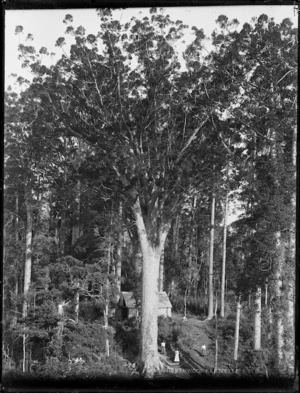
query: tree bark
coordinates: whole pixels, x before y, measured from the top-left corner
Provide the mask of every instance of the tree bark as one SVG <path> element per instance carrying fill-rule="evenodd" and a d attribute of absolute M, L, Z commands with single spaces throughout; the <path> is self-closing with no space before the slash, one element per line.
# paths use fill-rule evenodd
<path fill-rule="evenodd" d="M 49 194 L 49 201 L 48 199 L 49 207 L 49 219 L 48 234 L 51 238 L 52 235 L 52 217 L 53 213 L 52 198 L 52 193 L 50 189 Z"/>
<path fill-rule="evenodd" d="M 193 255 L 194 235 L 194 229 L 195 231 L 194 224 L 194 218 L 197 201 L 198 200 L 195 196 L 192 200 L 191 208 L 190 227 L 189 241 L 188 256 L 188 270 L 189 284 L 190 286 L 193 278 L 192 276 L 193 260 Z"/>
<path fill-rule="evenodd" d="M 25 189 L 25 194 L 26 216 L 26 245 L 25 258 L 24 281 L 24 287 L 23 291 L 24 295 L 23 312 L 23 316 L 26 318 L 28 305 L 27 300 L 29 289 L 31 282 L 32 260 L 32 232 L 33 228 L 32 223 L 32 190 L 30 186 L 26 184 Z"/>
<path fill-rule="evenodd" d="M 108 333 L 109 323 L 108 325 L 109 307 L 109 303 L 110 285 L 109 276 L 112 263 L 111 264 L 112 252 L 112 240 L 111 236 L 112 230 L 112 225 L 113 207 L 111 210 L 111 219 L 109 231 L 109 237 L 107 253 L 107 269 L 106 290 L 105 302 L 104 313 L 104 322 L 105 336 L 105 340 L 106 356 L 110 356 L 110 347 Z"/>
<path fill-rule="evenodd" d="M 31 282 L 32 264 L 32 234 L 33 226 L 32 203 L 32 190 L 31 185 L 27 183 L 25 186 L 25 195 L 26 217 L 26 243 L 25 256 L 24 279 L 24 283 L 23 292 L 24 296 L 23 307 L 23 318 L 27 317 L 28 307 L 28 296 Z M 27 371 L 26 350 L 26 336 L 24 333 L 23 338 L 23 372 Z"/>
<path fill-rule="evenodd" d="M 296 274 L 295 270 L 296 252 L 296 189 L 296 162 L 297 140 L 297 130 L 295 126 L 293 134 L 292 149 L 292 167 L 294 171 L 293 174 L 293 188 L 291 194 L 291 205 L 292 211 L 289 232 L 289 236 L 288 259 L 287 257 L 288 264 L 287 269 L 288 277 L 287 306 L 287 329 L 286 341 L 287 347 L 287 363 L 289 372 L 294 372 L 295 355 L 294 351 L 295 339 L 295 280 Z"/>
<path fill-rule="evenodd" d="M 20 239 L 19 238 L 19 198 L 18 193 L 16 193 L 15 206 L 15 241 L 18 243 Z M 16 296 L 18 295 L 19 291 L 19 278 L 22 278 L 19 276 L 21 276 L 19 267 L 18 266 L 16 270 L 15 281 L 15 290 L 14 292 Z M 4 238 L 3 251 L 3 260 L 5 260 L 5 226 L 2 228 L 4 229 L 4 233 L 3 238 Z"/>
<path fill-rule="evenodd" d="M 123 233 L 123 206 L 122 202 L 120 202 L 119 207 L 119 220 L 118 239 L 116 251 L 116 269 L 117 287 L 118 291 L 121 292 L 121 284 L 122 264 L 122 253 Z"/>
<path fill-rule="evenodd" d="M 217 373 L 218 369 L 218 323 L 217 306 L 218 296 L 215 296 L 216 301 L 215 310 L 215 321 L 216 325 L 215 330 L 216 334 L 215 343 L 215 356 L 214 369 L 214 373 Z"/>
<path fill-rule="evenodd" d="M 147 377 L 152 377 L 161 367 L 159 359 L 157 345 L 158 331 L 157 318 L 158 296 L 159 274 L 159 268 L 161 255 L 169 228 L 168 224 L 158 230 L 155 245 L 148 232 L 153 236 L 154 228 L 146 228 L 141 209 L 139 197 L 134 204 L 133 211 L 135 217 L 138 234 L 143 257 L 142 280 L 142 296 L 141 319 L 141 336 L 139 356 L 139 370 Z"/>
<path fill-rule="evenodd" d="M 159 289 L 158 287 L 159 292 L 162 292 L 164 289 L 164 250 L 163 248 L 161 255 L 160 261 L 159 274 Z"/>
<path fill-rule="evenodd" d="M 271 301 L 267 309 L 268 328 L 267 339 L 268 337 L 268 344 L 272 344 L 271 343 L 273 332 L 273 313 L 271 305 Z"/>
<path fill-rule="evenodd" d="M 63 198 L 62 207 L 60 210 L 60 216 L 61 220 L 60 233 L 59 245 L 60 255 L 64 255 L 65 254 L 66 244 L 66 221 L 67 201 L 67 193 L 66 189 L 67 181 L 67 165 L 65 161 L 64 165 L 63 180 Z M 66 138 L 64 138 L 64 149 L 66 152 L 67 141 L 66 143 Z"/>
<path fill-rule="evenodd" d="M 187 298 L 188 292 L 188 288 L 187 286 L 185 290 L 184 301 L 184 316 L 186 319 L 187 313 Z"/>
<path fill-rule="evenodd" d="M 277 252 L 277 258 L 275 272 L 275 285 L 276 307 L 275 311 L 276 319 L 276 339 L 277 365 L 279 370 L 282 366 L 283 358 L 283 348 L 284 344 L 283 333 L 283 319 L 281 307 L 282 297 L 282 278 L 283 270 L 284 248 L 282 243 L 281 232 L 279 231 L 275 233 L 276 250 Z"/>
<path fill-rule="evenodd" d="M 221 284 L 221 294 L 220 311 L 220 315 L 223 319 L 225 315 L 225 288 L 226 258 L 226 249 L 227 229 L 227 213 L 228 197 L 228 193 L 226 193 L 224 211 L 224 222 L 223 227 L 224 225 L 223 234 L 223 240 L 222 263 Z"/>
<path fill-rule="evenodd" d="M 105 300 L 104 319 L 104 327 L 106 336 L 105 341 L 105 350 L 106 356 L 108 356 L 109 358 L 110 352 L 110 347 L 108 335 L 108 326 L 109 328 L 108 321 L 109 307 L 109 303 L 108 292 Z M 109 286 L 109 280 L 107 277 L 107 285 L 106 283 L 107 289 Z"/>
<path fill-rule="evenodd" d="M 264 301 L 266 308 L 268 304 L 268 280 L 266 280 L 265 285 L 265 303 Z"/>
<path fill-rule="evenodd" d="M 215 354 L 214 369 L 214 373 L 217 373 L 218 369 L 218 338 L 216 338 L 215 343 Z"/>
<path fill-rule="evenodd" d="M 214 236 L 215 214 L 215 196 L 214 193 L 212 197 L 211 218 L 211 224 L 210 239 L 210 243 L 209 264 L 209 273 L 208 292 L 208 319 L 211 319 L 213 316 L 213 273 L 214 243 Z"/>
<path fill-rule="evenodd" d="M 241 305 L 241 300 L 239 295 L 237 302 L 236 321 L 235 328 L 234 347 L 234 361 L 237 361 L 238 359 L 238 355 L 239 337 L 239 329 L 240 323 Z"/>
<path fill-rule="evenodd" d="M 78 284 L 78 288 L 75 293 L 75 321 L 78 325 L 79 319 L 79 315 L 80 303 L 80 299 L 79 286 Z"/>
<path fill-rule="evenodd" d="M 179 231 L 181 219 L 181 216 L 179 212 L 176 216 L 175 221 L 173 228 L 172 247 L 172 260 L 174 264 L 176 264 L 178 260 L 178 255 Z"/>
<path fill-rule="evenodd" d="M 254 326 L 254 350 L 260 350 L 261 348 L 261 287 L 256 288 L 255 299 L 255 303 L 254 301 L 255 307 Z"/>
<path fill-rule="evenodd" d="M 18 194 L 16 194 L 15 207 L 16 218 L 15 219 L 15 237 L 17 243 L 19 240 L 19 199 Z"/>

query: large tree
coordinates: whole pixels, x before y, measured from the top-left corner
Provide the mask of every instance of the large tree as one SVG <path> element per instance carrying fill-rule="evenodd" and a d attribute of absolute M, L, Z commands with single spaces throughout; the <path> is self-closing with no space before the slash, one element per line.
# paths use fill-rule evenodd
<path fill-rule="evenodd" d="M 37 59 L 29 64 L 35 75 L 31 88 L 40 98 L 42 107 L 49 116 L 45 123 L 65 135 L 75 136 L 92 145 L 100 163 L 99 176 L 105 171 L 114 181 L 113 195 L 119 195 L 132 212 L 132 219 L 136 225 L 143 258 L 142 316 L 140 354 L 140 367 L 151 376 L 159 366 L 157 347 L 157 318 L 156 314 L 158 294 L 159 263 L 172 218 L 177 213 L 192 187 L 207 187 L 212 166 L 217 173 L 222 165 L 215 133 L 209 126 L 215 106 L 208 105 L 204 94 L 199 93 L 199 86 L 209 73 L 209 68 L 200 62 L 201 41 L 204 37 L 203 32 L 194 27 L 195 39 L 185 50 L 186 71 L 182 72 L 177 49 L 186 27 L 180 21 L 174 22 L 166 15 L 152 8 L 150 16 L 140 20 L 133 18 L 129 23 L 122 25 L 114 19 L 111 10 L 98 10 L 101 26 L 98 36 L 86 35 L 84 27 L 73 28 L 71 15 L 66 16 L 64 22 L 68 25 L 66 33 L 74 36 L 76 42 L 71 46 L 70 54 L 64 53 L 61 59 L 48 69 Z M 66 39 L 58 38 L 57 46 L 63 47 Z"/>
<path fill-rule="evenodd" d="M 23 64 L 30 68 L 34 76 L 26 95 L 33 98 L 32 129 L 42 131 L 43 135 L 53 135 L 67 156 L 67 141 L 78 140 L 89 146 L 88 159 L 95 173 L 95 180 L 105 195 L 99 196 L 115 201 L 114 205 L 126 212 L 126 217 L 135 227 L 143 257 L 141 344 L 140 349 L 140 369 L 150 376 L 159 368 L 157 345 L 157 308 L 159 281 L 159 266 L 166 239 L 174 217 L 180 217 L 185 201 L 196 195 L 198 201 L 202 197 L 218 193 L 221 178 L 229 157 L 234 167 L 232 175 L 242 191 L 241 198 L 246 204 L 249 232 L 247 256 L 255 269 L 265 267 L 264 251 L 280 231 L 278 246 L 272 255 L 278 251 L 277 268 L 273 271 L 278 283 L 282 281 L 281 247 L 285 238 L 289 239 L 289 261 L 293 253 L 293 225 L 288 219 L 294 199 L 293 184 L 285 181 L 286 172 L 294 169 L 293 147 L 295 123 L 294 118 L 295 32 L 287 20 L 278 25 L 264 15 L 251 25 L 245 24 L 240 32 L 236 32 L 237 20 L 230 23 L 224 15 L 218 18 L 220 34 L 213 33 L 214 51 L 205 60 L 201 56 L 203 32 L 193 27 L 194 39 L 180 56 L 183 35 L 187 27 L 180 21 L 172 22 L 168 15 L 151 8 L 150 15 L 141 19 L 133 18 L 123 26 L 114 18 L 111 10 L 97 10 L 101 24 L 98 36 L 87 34 L 82 26 L 75 29 L 72 25 L 72 15 L 66 15 L 64 22 L 67 26 L 66 37 L 58 38 L 57 45 L 63 52 L 62 58 L 50 67 L 43 66 L 41 57 L 48 54 L 44 47 L 37 54 L 32 46 L 19 45 Z M 77 216 L 82 195 L 78 169 L 73 183 L 78 185 L 74 206 Z M 265 243 L 259 250 L 253 247 L 257 237 Z M 190 257 L 193 245 L 193 231 L 191 226 L 190 237 Z M 74 225 L 74 245 L 78 237 L 78 227 Z M 289 228 L 291 236 L 282 235 L 285 227 Z M 72 44 L 69 51 L 63 49 L 71 40 Z M 174 229 L 174 240 L 178 235 L 178 228 Z M 63 175 L 67 174 L 67 167 L 63 165 Z M 174 246 L 174 259 L 179 255 Z M 68 201 L 65 194 L 61 202 Z M 290 285 L 289 294 L 294 291 Z M 262 226 L 257 229 L 257 221 Z M 272 205 L 267 204 L 271 197 Z M 249 173 L 249 164 L 253 171 Z"/>

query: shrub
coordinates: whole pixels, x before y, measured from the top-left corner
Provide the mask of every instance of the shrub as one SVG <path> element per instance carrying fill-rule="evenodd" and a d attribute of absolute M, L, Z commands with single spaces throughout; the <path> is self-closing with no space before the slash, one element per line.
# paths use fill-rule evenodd
<path fill-rule="evenodd" d="M 267 359 L 263 351 L 254 351 L 252 347 L 247 346 L 241 355 L 241 360 L 239 363 L 239 369 L 240 367 L 242 371 L 243 369 L 243 374 L 250 375 L 264 374 L 268 373 L 267 366 Z"/>
<path fill-rule="evenodd" d="M 133 360 L 138 354 L 139 350 L 139 340 L 140 332 L 138 328 L 136 327 L 132 327 L 128 326 L 128 321 L 127 321 L 123 323 L 118 323 L 116 324 L 116 328 L 115 339 L 121 348 L 123 352 L 127 354 L 127 357 Z"/>
<path fill-rule="evenodd" d="M 81 357 L 88 361 L 93 359 L 93 353 L 99 354 L 100 353 L 105 353 L 105 342 L 106 332 L 101 324 L 93 323 L 77 324 L 71 323 L 67 323 L 64 329 L 63 336 L 63 353 L 65 358 L 72 357 Z M 110 342 L 113 341 L 113 332 L 109 330 L 108 333 Z"/>

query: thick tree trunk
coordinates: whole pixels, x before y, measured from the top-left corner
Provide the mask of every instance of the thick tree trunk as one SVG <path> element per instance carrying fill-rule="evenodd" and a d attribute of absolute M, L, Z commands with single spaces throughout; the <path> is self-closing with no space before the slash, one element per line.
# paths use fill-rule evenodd
<path fill-rule="evenodd" d="M 222 263 L 221 284 L 221 294 L 220 311 L 220 315 L 223 319 L 225 315 L 225 288 L 226 258 L 226 249 L 227 229 L 227 213 L 228 197 L 228 193 L 226 193 L 224 211 L 224 220 L 223 227 L 224 225 L 223 234 L 223 238 Z"/>
<path fill-rule="evenodd" d="M 215 196 L 214 193 L 212 198 L 211 217 L 211 224 L 210 239 L 210 243 L 209 264 L 209 273 L 208 292 L 208 319 L 211 319 L 213 316 L 213 270 L 214 248 L 214 236 L 215 214 Z"/>
<path fill-rule="evenodd" d="M 143 242 L 143 263 L 142 286 L 142 293 L 141 336 L 140 360 L 144 371 L 151 376 L 159 367 L 159 361 L 157 347 L 157 337 L 158 333 L 157 320 L 158 296 L 157 285 L 159 270 L 160 254 L 159 250 L 153 249 L 147 242 Z"/>
<path fill-rule="evenodd" d="M 238 355 L 239 337 L 239 329 L 240 323 L 241 305 L 241 300 L 239 295 L 237 302 L 236 321 L 235 328 L 234 347 L 234 361 L 237 361 L 238 359 Z"/>
<path fill-rule="evenodd" d="M 256 288 L 255 299 L 254 305 L 255 303 L 254 328 L 254 350 L 260 350 L 261 348 L 261 287 Z"/>
<path fill-rule="evenodd" d="M 156 239 L 156 245 L 150 240 L 150 236 L 147 232 L 140 205 L 139 198 L 135 204 L 133 210 L 135 216 L 137 229 L 143 257 L 142 284 L 142 296 L 141 319 L 141 336 L 139 356 L 139 370 L 147 377 L 152 377 L 155 372 L 159 370 L 161 366 L 159 360 L 157 344 L 158 335 L 157 314 L 158 300 L 159 268 L 161 255 L 169 228 L 169 225 L 160 230 Z M 156 228 L 147 228 L 152 236 Z"/>
<path fill-rule="evenodd" d="M 140 246 L 138 238 L 132 238 L 132 249 L 133 257 L 134 261 L 135 271 L 137 274 L 138 275 L 140 275 L 142 270 L 142 256 L 140 248 Z"/>

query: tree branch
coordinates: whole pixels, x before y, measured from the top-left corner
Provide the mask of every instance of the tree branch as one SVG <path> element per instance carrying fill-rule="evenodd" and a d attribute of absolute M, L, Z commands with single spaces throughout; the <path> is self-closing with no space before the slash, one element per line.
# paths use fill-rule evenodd
<path fill-rule="evenodd" d="M 210 115 L 210 113 L 200 125 L 199 127 L 195 129 L 193 133 L 190 137 L 186 144 L 180 152 L 176 160 L 176 164 L 179 162 L 182 157 L 183 154 L 188 148 L 194 139 L 196 138 L 197 134 L 200 130 L 207 122 L 209 119 Z"/>

